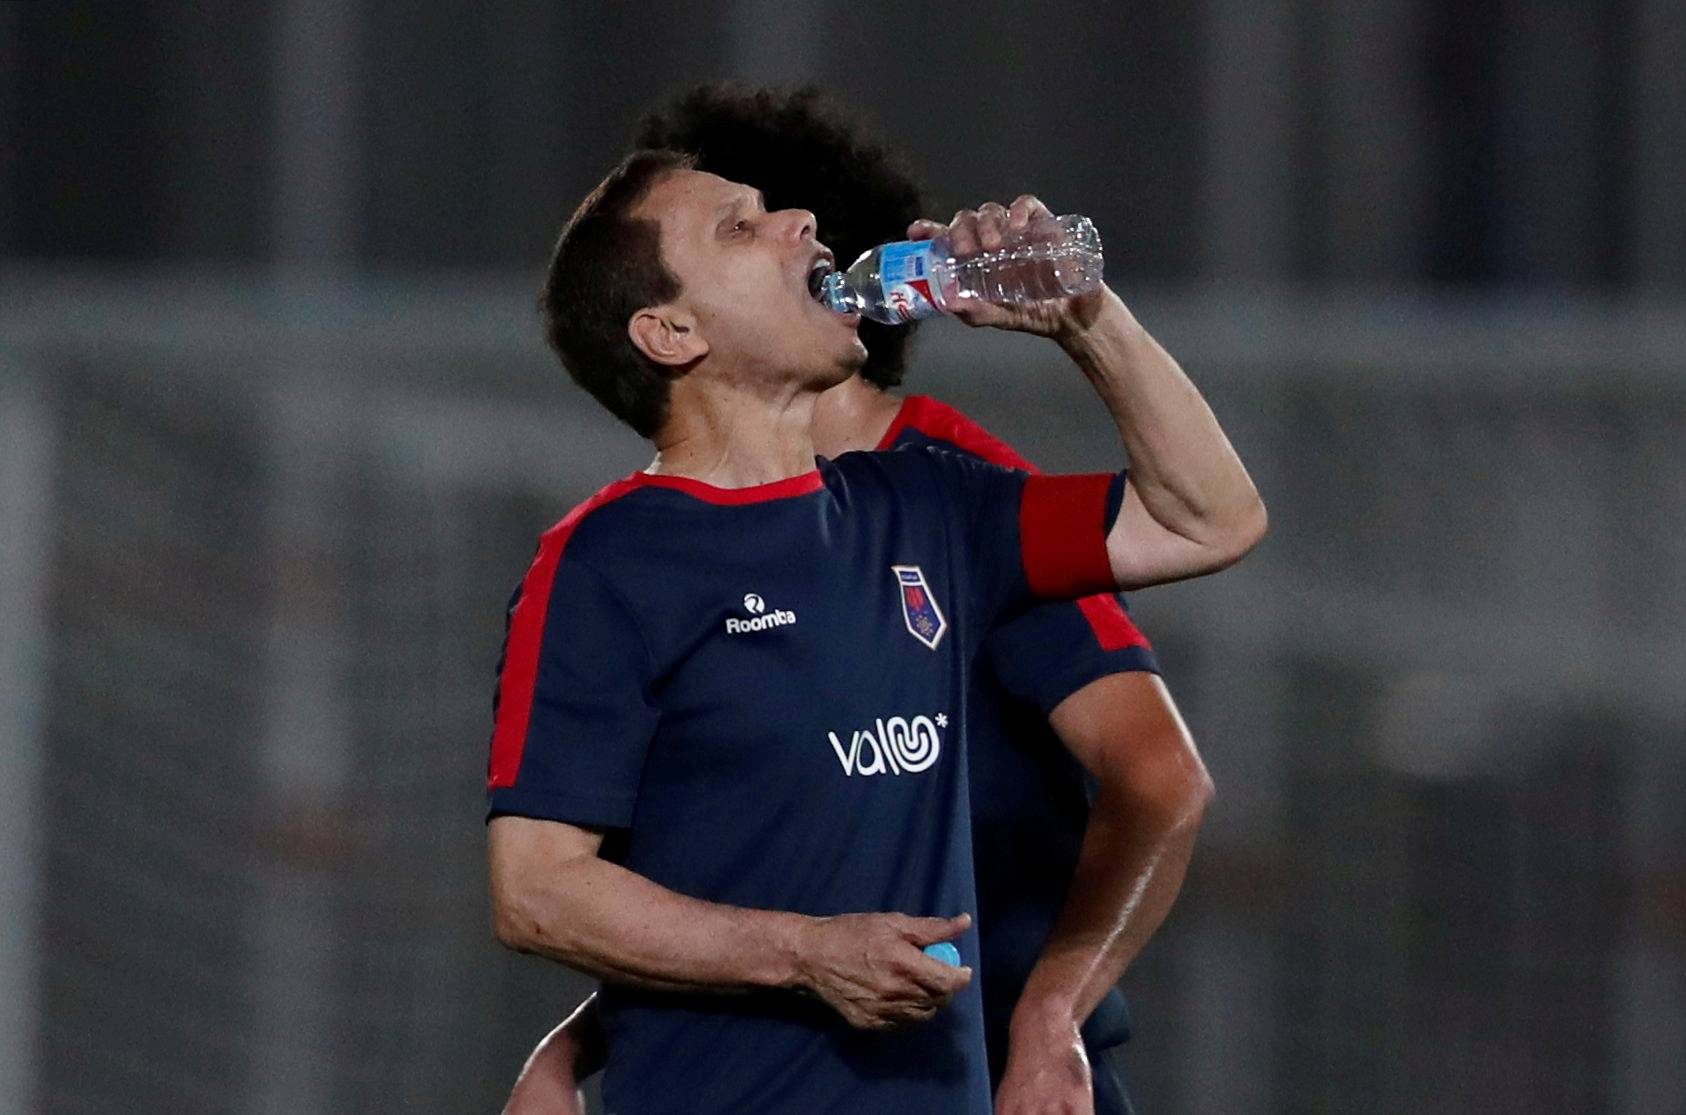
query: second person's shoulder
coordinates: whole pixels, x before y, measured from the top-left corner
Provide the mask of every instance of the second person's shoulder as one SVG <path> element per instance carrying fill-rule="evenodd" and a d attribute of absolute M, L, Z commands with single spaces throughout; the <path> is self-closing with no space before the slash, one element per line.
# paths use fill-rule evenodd
<path fill-rule="evenodd" d="M 1004 484 L 1016 487 L 1028 473 L 1024 471 L 997 464 L 948 444 L 936 441 L 904 445 L 892 451 L 848 452 L 832 462 L 833 473 L 843 492 L 869 499 L 874 493 L 899 502 L 919 502 L 942 496 L 964 496 L 983 488 L 993 489 Z"/>
<path fill-rule="evenodd" d="M 1030 472 L 1037 471 L 1012 446 L 954 407 L 927 396 L 910 396 L 904 402 L 882 447 L 902 449 L 907 448 L 940 447 L 998 465 Z"/>

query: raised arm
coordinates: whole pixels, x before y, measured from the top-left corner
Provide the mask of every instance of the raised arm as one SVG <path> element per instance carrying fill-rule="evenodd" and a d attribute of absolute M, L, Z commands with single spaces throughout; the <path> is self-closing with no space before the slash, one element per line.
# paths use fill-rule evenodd
<path fill-rule="evenodd" d="M 970 969 L 949 967 L 921 953 L 922 946 L 960 934 L 970 918 L 917 918 L 895 913 L 861 913 L 820 919 L 786 912 L 737 908 L 684 896 L 598 856 L 602 835 L 567 823 L 503 815 L 489 822 L 489 873 L 496 935 L 508 948 L 549 957 L 607 982 L 660 990 L 729 993 L 778 988 L 809 992 L 832 1006 L 853 1026 L 875 1030 L 928 1018 L 970 980 Z"/>
<path fill-rule="evenodd" d="M 1045 1111 L 1051 1098 L 1066 1097 L 1076 1110 L 1087 1110 L 1091 1087 L 1080 1027 L 1162 923 L 1181 888 L 1204 810 L 1212 795 L 1212 784 L 1163 682 L 1154 674 L 1136 671 L 1097 678 L 1054 708 L 1049 721 L 1062 742 L 1096 779 L 1099 787 L 1066 901 L 1015 1008 L 1011 1022 L 1007 1064 L 998 1093 L 997 1115 Z"/>
<path fill-rule="evenodd" d="M 1108 538 L 1108 552 L 1118 587 L 1127 589 L 1193 577 L 1232 565 L 1263 538 L 1267 523 L 1265 508 L 1245 469 L 1202 396 L 1171 356 L 1143 329 L 1119 297 L 1104 284 L 1092 292 L 1069 298 L 1012 306 L 977 301 L 958 309 L 955 315 L 968 324 L 1028 332 L 1054 339 L 1088 377 L 1113 417 L 1131 465 L 1123 506 Z M 1022 227 L 1050 210 L 1035 198 L 1025 194 L 1007 208 L 994 203 L 957 213 L 949 226 L 921 220 L 908 228 L 912 238 L 948 235 L 957 256 L 1000 247 L 1005 229 Z"/>
<path fill-rule="evenodd" d="M 1108 537 L 1108 552 L 1119 587 L 1129 589 L 1216 572 L 1236 562 L 1263 538 L 1267 525 L 1266 510 L 1247 472 L 1200 393 L 1171 356 L 1141 326 L 1115 293 L 1103 286 L 1095 312 L 1076 317 L 1072 330 L 1059 336 L 1061 346 L 1089 378 L 1114 419 L 1131 463 L 1122 509 Z"/>

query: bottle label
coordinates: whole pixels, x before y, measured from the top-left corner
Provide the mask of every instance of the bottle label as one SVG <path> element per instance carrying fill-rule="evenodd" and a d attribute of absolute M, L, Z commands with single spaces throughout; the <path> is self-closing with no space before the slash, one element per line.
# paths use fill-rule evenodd
<path fill-rule="evenodd" d="M 931 241 L 902 241 L 884 245 L 878 266 L 885 303 L 904 323 L 939 315 L 941 311 L 933 294 L 931 268 Z"/>

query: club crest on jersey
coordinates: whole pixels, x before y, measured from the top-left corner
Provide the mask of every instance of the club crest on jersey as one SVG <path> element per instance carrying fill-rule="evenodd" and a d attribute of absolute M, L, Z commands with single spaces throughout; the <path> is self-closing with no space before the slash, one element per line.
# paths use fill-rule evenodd
<path fill-rule="evenodd" d="M 904 620 L 908 631 L 929 649 L 936 650 L 946 630 L 947 624 L 919 566 L 899 566 L 891 566 L 897 580 Z"/>

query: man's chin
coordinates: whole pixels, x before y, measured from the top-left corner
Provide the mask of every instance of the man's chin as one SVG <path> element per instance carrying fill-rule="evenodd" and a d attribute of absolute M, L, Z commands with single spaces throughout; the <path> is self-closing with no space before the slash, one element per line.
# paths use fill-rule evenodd
<path fill-rule="evenodd" d="M 852 358 L 833 367 L 818 385 L 827 390 L 849 380 L 856 374 L 865 362 L 864 348 L 858 359 Z"/>
<path fill-rule="evenodd" d="M 864 344 L 857 334 L 851 334 L 844 345 L 838 345 L 836 349 L 837 356 L 833 365 L 825 371 L 824 384 L 827 388 L 845 381 L 857 373 L 867 360 L 868 352 Z"/>

